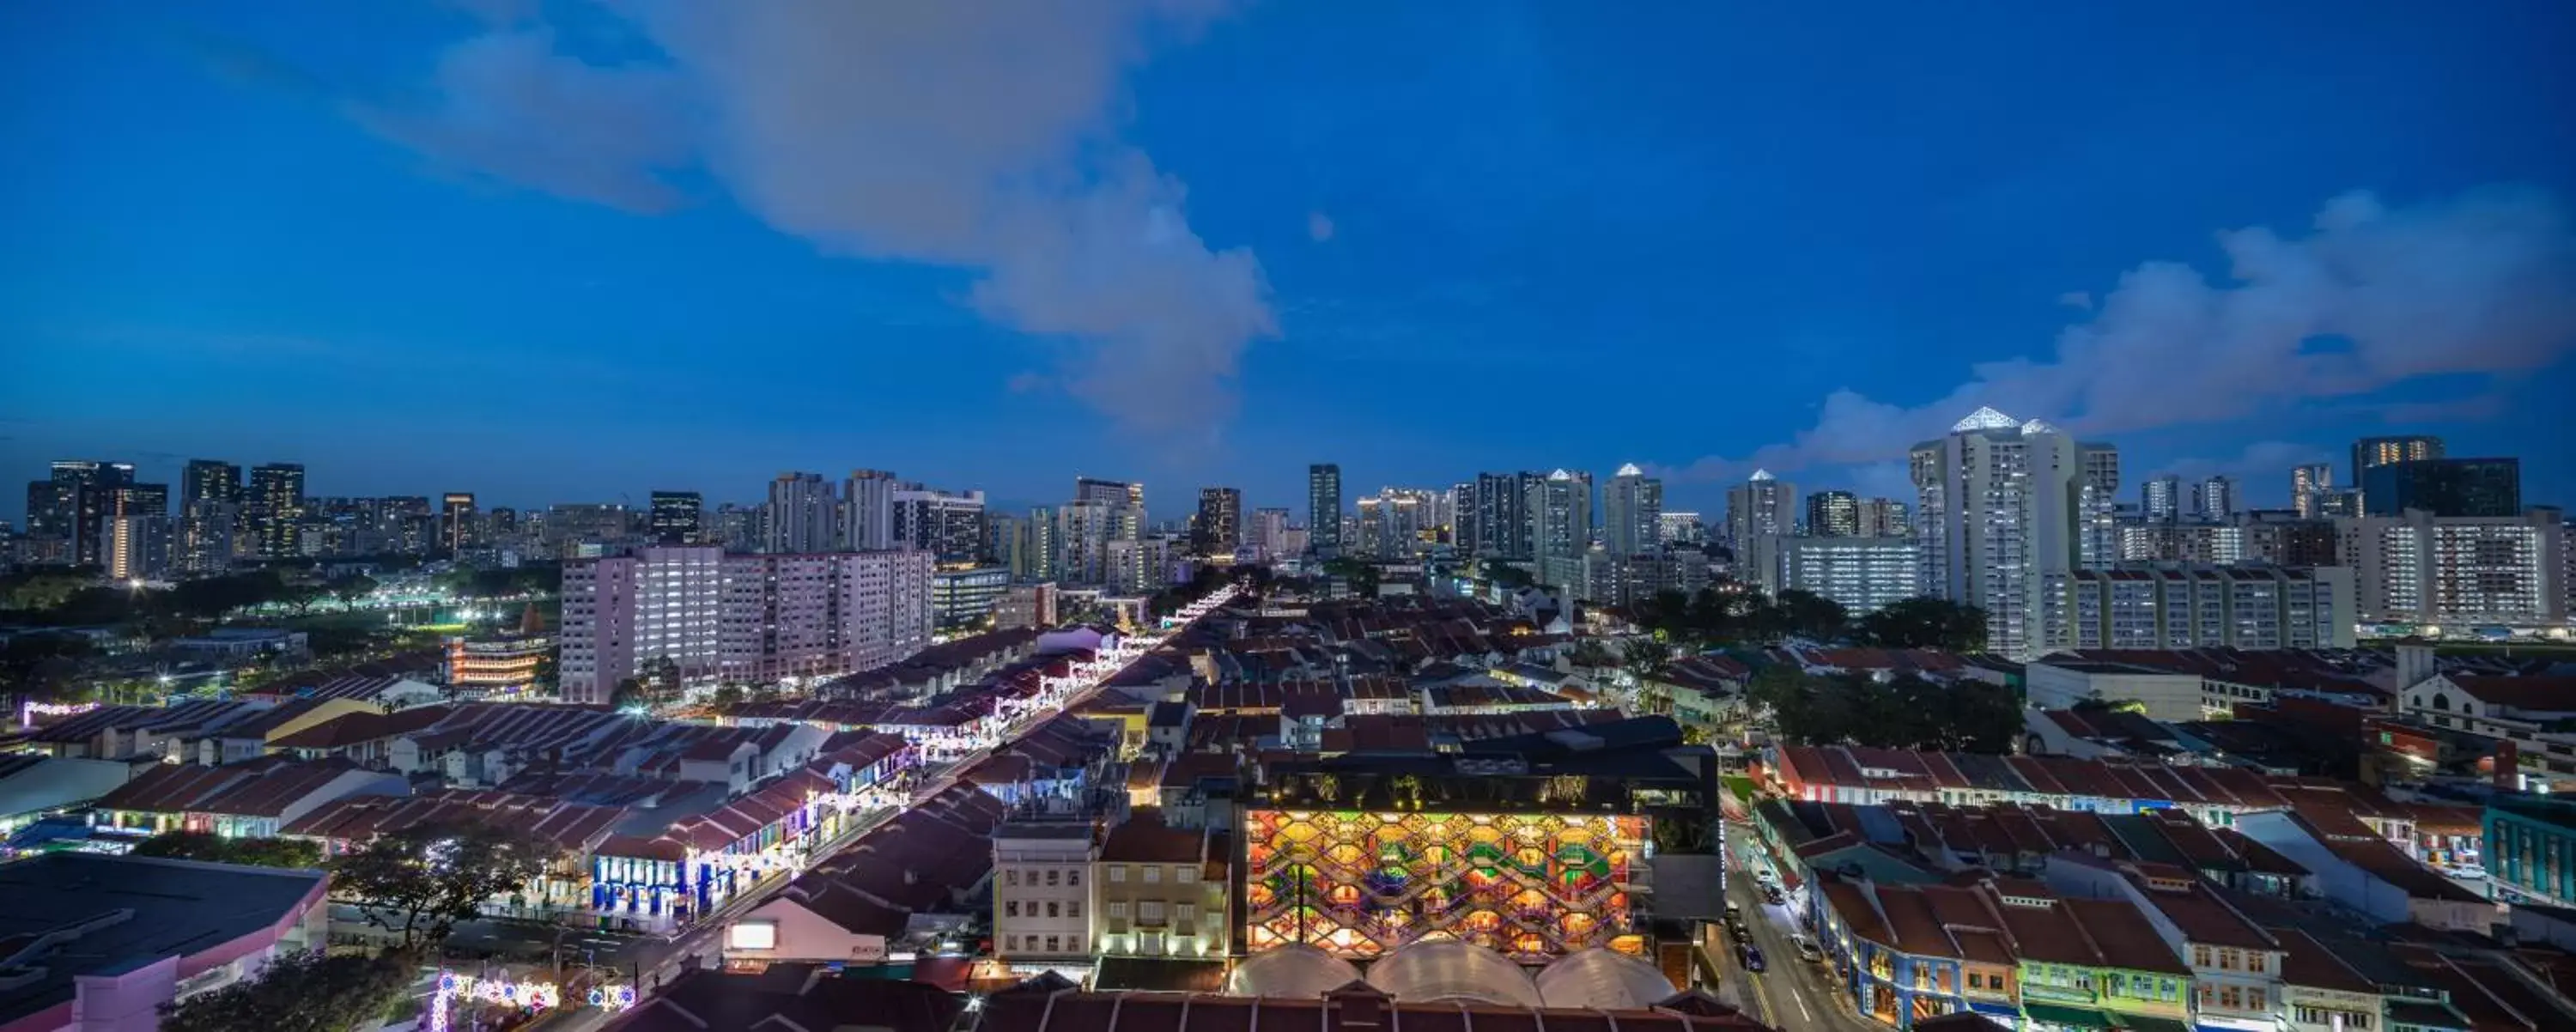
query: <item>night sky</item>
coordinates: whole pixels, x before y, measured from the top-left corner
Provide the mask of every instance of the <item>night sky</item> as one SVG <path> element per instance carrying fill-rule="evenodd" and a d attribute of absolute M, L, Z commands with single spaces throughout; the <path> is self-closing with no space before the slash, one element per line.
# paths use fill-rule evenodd
<path fill-rule="evenodd" d="M 2131 473 L 2241 474 L 2256 505 L 2282 504 L 2293 462 L 2341 458 L 2357 434 L 2438 432 L 2456 455 L 2521 455 L 2528 501 L 2576 504 L 2576 222 L 2576 7 L 2564 3 L 1839 5 L 1830 19 L 1806 5 L 1276 2 L 878 3 L 16 3 L 0 18 L 0 515 L 52 457 L 131 459 L 163 479 L 187 456 L 306 463 L 315 495 L 478 492 L 488 506 L 642 498 L 657 487 L 750 501 L 776 471 L 875 468 L 1017 502 L 1060 502 L 1077 474 L 1144 480 L 1157 516 L 1178 515 L 1202 483 L 1241 485 L 1250 504 L 1302 507 L 1305 464 L 1338 460 L 1349 492 L 1449 484 L 1484 470 L 1646 466 L 1670 477 L 1668 507 L 1720 511 L 1725 483 L 1763 464 L 1801 483 L 1910 497 L 1897 458 L 1981 403 L 2114 441 Z"/>

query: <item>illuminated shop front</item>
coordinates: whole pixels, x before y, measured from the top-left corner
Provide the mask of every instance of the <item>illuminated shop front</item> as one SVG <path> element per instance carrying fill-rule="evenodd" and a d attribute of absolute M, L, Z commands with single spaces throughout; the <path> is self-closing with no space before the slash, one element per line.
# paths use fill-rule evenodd
<path fill-rule="evenodd" d="M 1491 814 L 1254 810 L 1247 825 L 1246 942 L 1253 952 L 1288 943 L 1309 943 L 1346 958 L 1371 958 L 1418 940 L 1458 940 L 1494 949 L 1524 961 L 1544 960 L 1597 945 L 1641 955 L 1647 943 L 1632 917 L 1630 889 L 1649 852 L 1648 818 L 1626 815 Z"/>

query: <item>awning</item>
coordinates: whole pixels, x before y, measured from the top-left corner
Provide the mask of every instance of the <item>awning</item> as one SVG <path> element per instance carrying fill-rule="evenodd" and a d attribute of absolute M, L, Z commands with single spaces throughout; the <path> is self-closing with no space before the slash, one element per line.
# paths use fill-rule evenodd
<path fill-rule="evenodd" d="M 2102 1010 L 2041 1002 L 2025 1001 L 2023 1011 L 2030 1020 L 2056 1026 L 2110 1030 L 2118 1027 L 2109 1014 Z"/>

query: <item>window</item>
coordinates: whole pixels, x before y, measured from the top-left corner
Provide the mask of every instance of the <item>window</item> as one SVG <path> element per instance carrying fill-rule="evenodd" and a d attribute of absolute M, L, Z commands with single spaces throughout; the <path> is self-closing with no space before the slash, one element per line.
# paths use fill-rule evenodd
<path fill-rule="evenodd" d="M 2192 953 L 2192 962 L 2194 967 L 2205 968 L 2213 966 L 2211 952 L 2209 946 L 2196 944 L 2191 947 Z"/>
<path fill-rule="evenodd" d="M 1017 886 L 1019 883 L 1019 873 L 1016 869 L 1006 870 L 1006 884 L 1012 886 Z"/>
<path fill-rule="evenodd" d="M 2246 964 L 2248 972 L 2259 973 L 2266 973 L 2268 965 L 2268 957 L 2262 952 L 2247 952 L 2246 957 Z"/>
<path fill-rule="evenodd" d="M 1123 901 L 1112 901 L 1107 905 L 1110 918 L 1123 919 L 1128 916 L 1128 904 Z"/>
<path fill-rule="evenodd" d="M 1110 881 L 1113 883 L 1124 883 L 1126 880 L 1126 869 L 1122 866 L 1113 866 L 1109 868 Z"/>
<path fill-rule="evenodd" d="M 1162 871 L 1159 866 L 1147 865 L 1142 868 L 1144 882 L 1150 884 L 1160 883 Z"/>
<path fill-rule="evenodd" d="M 1197 868 L 1190 866 L 1182 866 L 1175 869 L 1176 881 L 1183 884 L 1195 883 L 1197 879 Z"/>
<path fill-rule="evenodd" d="M 1015 900 L 1005 901 L 1004 908 L 1005 912 L 1004 916 L 1014 918 L 1019 917 L 1019 902 Z"/>
<path fill-rule="evenodd" d="M 1066 871 L 1066 885 L 1079 887 L 1081 884 L 1082 873 L 1079 869 Z"/>
<path fill-rule="evenodd" d="M 1045 884 L 1048 886 L 1055 886 L 1059 884 L 1060 875 L 1058 871 L 1050 869 L 1045 874 Z"/>
<path fill-rule="evenodd" d="M 1060 917 L 1060 906 L 1058 902 L 1052 901 L 1046 902 L 1046 916 L 1050 918 Z"/>
<path fill-rule="evenodd" d="M 2268 1011 L 2266 992 L 2262 987 L 2248 987 L 2245 991 L 2246 1006 L 2249 1011 L 2258 1012 Z"/>
<path fill-rule="evenodd" d="M 1179 922 L 1188 922 L 1193 920 L 1195 908 L 1192 904 L 1181 903 L 1175 905 L 1175 920 Z"/>
<path fill-rule="evenodd" d="M 1160 922 L 1164 916 L 1164 904 L 1159 901 L 1141 901 L 1138 905 L 1138 912 L 1139 920 L 1149 922 Z"/>
<path fill-rule="evenodd" d="M 1046 936 L 1045 943 L 1046 952 L 1052 953 L 1060 951 L 1060 936 Z"/>
<path fill-rule="evenodd" d="M 2240 987 L 2229 985 L 2220 987 L 2219 994 L 2219 1004 L 2222 1009 L 2234 1011 L 2243 1010 L 2243 995 Z"/>
<path fill-rule="evenodd" d="M 1079 900 L 1066 903 L 1066 916 L 1072 918 L 1078 918 L 1082 917 L 1082 904 Z"/>
<path fill-rule="evenodd" d="M 1972 971 L 1966 975 L 1967 986 L 1972 989 L 1983 988 L 1983 976 L 1979 973 Z"/>
<path fill-rule="evenodd" d="M 1017 951 L 1019 948 L 1019 940 L 1017 935 L 1006 935 L 1004 941 L 1005 951 Z"/>
<path fill-rule="evenodd" d="M 2241 956 L 2239 950 L 2232 948 L 2225 948 L 2218 951 L 2219 969 L 2233 972 L 2241 967 Z"/>

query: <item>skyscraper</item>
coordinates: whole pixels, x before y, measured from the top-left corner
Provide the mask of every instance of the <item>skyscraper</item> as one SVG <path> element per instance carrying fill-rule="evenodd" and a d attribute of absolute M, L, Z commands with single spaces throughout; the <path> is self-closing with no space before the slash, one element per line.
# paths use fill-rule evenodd
<path fill-rule="evenodd" d="M 1293 554 L 1286 549 L 1290 516 L 1290 510 L 1282 506 L 1257 509 L 1246 523 L 1244 535 L 1244 546 L 1251 554 L 1253 561 L 1265 563 L 1287 558 Z"/>
<path fill-rule="evenodd" d="M 2438 458 L 2382 463 L 2364 470 L 2361 477 L 2363 514 L 2373 516 L 2396 516 L 2411 508 L 2440 517 L 2516 517 L 2522 513 L 2518 458 Z"/>
<path fill-rule="evenodd" d="M 2171 522 L 2178 519 L 2182 511 L 2181 482 L 2177 475 L 2168 474 L 2151 478 L 2141 483 L 2141 508 L 2144 518 L 2150 521 Z"/>
<path fill-rule="evenodd" d="M 653 491 L 650 496 L 648 527 L 651 540 L 664 545 L 693 544 L 700 537 L 703 505 L 700 493 L 680 491 Z"/>
<path fill-rule="evenodd" d="M 1309 512 L 1310 546 L 1316 555 L 1327 558 L 1337 556 L 1341 549 L 1342 480 L 1338 464 L 1310 464 L 1309 475 Z"/>
<path fill-rule="evenodd" d="M 1106 505 L 1105 540 L 1134 540 L 1143 537 L 1146 519 L 1144 489 L 1141 483 L 1114 481 L 1083 477 L 1076 480 L 1075 501 Z"/>
<path fill-rule="evenodd" d="M 1911 537 L 1910 508 L 1907 503 L 1884 498 L 1869 498 L 1858 502 L 1859 535 L 1866 537 Z"/>
<path fill-rule="evenodd" d="M 1231 556 L 1241 547 L 1241 493 L 1238 489 L 1225 487 L 1206 487 L 1200 491 L 1192 542 L 1193 549 L 1202 556 Z"/>
<path fill-rule="evenodd" d="M 1817 537 L 1851 537 L 1861 535 L 1860 505 L 1855 495 L 1849 491 L 1829 490 L 1814 493 L 1808 497 L 1806 520 L 1808 534 Z"/>
<path fill-rule="evenodd" d="M 258 553 L 263 558 L 293 557 L 301 554 L 301 522 L 305 497 L 305 469 L 300 463 L 272 463 L 254 467 L 250 473 L 247 505 L 251 507 L 250 522 Z"/>
<path fill-rule="evenodd" d="M 57 460 L 51 464 L 49 480 L 30 482 L 28 496 L 29 537 L 63 541 L 63 554 L 77 565 L 93 565 L 101 562 L 101 521 L 112 514 L 116 490 L 133 484 L 134 468 L 131 464 L 90 460 Z"/>
<path fill-rule="evenodd" d="M 241 467 L 235 463 L 204 459 L 193 459 L 186 464 L 181 485 L 183 511 L 205 504 L 237 505 L 241 503 L 243 487 Z"/>
<path fill-rule="evenodd" d="M 1539 567 L 1539 582 L 1576 591 L 1585 583 L 1583 558 L 1590 541 L 1592 490 L 1591 475 L 1559 469 L 1533 484 L 1526 505 L 1532 520 L 1533 557 Z"/>
<path fill-rule="evenodd" d="M 2365 471 L 2373 467 L 2390 463 L 2444 458 L 2445 452 L 2444 442 L 2438 437 L 2421 435 L 2360 438 L 2353 444 L 2351 469 L 2354 486 L 2363 484 Z"/>
<path fill-rule="evenodd" d="M 1481 560 L 1527 561 L 1533 558 L 1532 523 L 1528 503 L 1532 490 L 1545 480 L 1545 474 L 1533 472 L 1479 473 L 1472 492 L 1471 538 L 1465 543 L 1468 552 Z"/>
<path fill-rule="evenodd" d="M 2208 478 L 2194 487 L 2196 513 L 2200 519 L 2223 522 L 2229 520 L 2240 507 L 2240 497 L 2234 478 L 2221 475 Z"/>
<path fill-rule="evenodd" d="M 441 497 L 441 543 L 445 552 L 452 556 L 476 545 L 477 505 L 475 496 L 469 492 L 448 492 Z"/>
<path fill-rule="evenodd" d="M 1757 470 L 1746 482 L 1730 489 L 1728 493 L 1729 510 L 1727 516 L 1729 532 L 1733 545 L 1740 551 L 1756 538 L 1769 535 L 1788 535 L 1793 533 L 1797 514 L 1798 492 L 1794 483 L 1779 479 L 1766 470 Z"/>
<path fill-rule="evenodd" d="M 2324 463 L 2295 465 L 2292 470 L 2291 498 L 2294 511 L 2300 518 L 2317 518 L 2324 515 L 2324 497 L 2332 491 L 2331 465 Z"/>
<path fill-rule="evenodd" d="M 880 470 L 854 469 L 845 481 L 836 539 L 842 548 L 850 550 L 880 550 L 894 547 L 894 497 L 899 485 L 893 473 Z"/>
<path fill-rule="evenodd" d="M 970 561 L 981 557 L 986 534 L 985 498 L 981 489 L 955 493 L 906 484 L 897 487 L 892 496 L 893 534 L 896 547 L 930 550 L 942 562 Z"/>
<path fill-rule="evenodd" d="M 2082 443 L 2038 419 L 2019 423 L 1992 408 L 1982 408 L 1954 425 L 1947 437 L 1914 445 L 1909 464 L 1920 495 L 1917 524 L 1918 560 L 1923 569 L 1922 588 L 1928 594 L 1984 609 L 1988 623 L 1988 649 L 2016 658 L 2031 658 L 2043 641 L 2041 601 L 2044 582 L 2079 568 L 2084 545 L 2083 483 L 2089 466 L 2085 454 L 2102 446 Z"/>
<path fill-rule="evenodd" d="M 1661 479 L 1648 477 L 1635 464 L 1626 464 L 1618 469 L 1605 489 L 1603 499 L 1604 517 L 1603 536 L 1605 545 L 1611 556 L 1624 558 L 1655 551 L 1659 548 L 1663 485 Z"/>
<path fill-rule="evenodd" d="M 833 551 L 838 541 L 838 516 L 833 487 L 818 473 L 790 472 L 781 474 L 770 483 L 763 511 L 762 552 L 778 554 L 813 554 Z"/>

